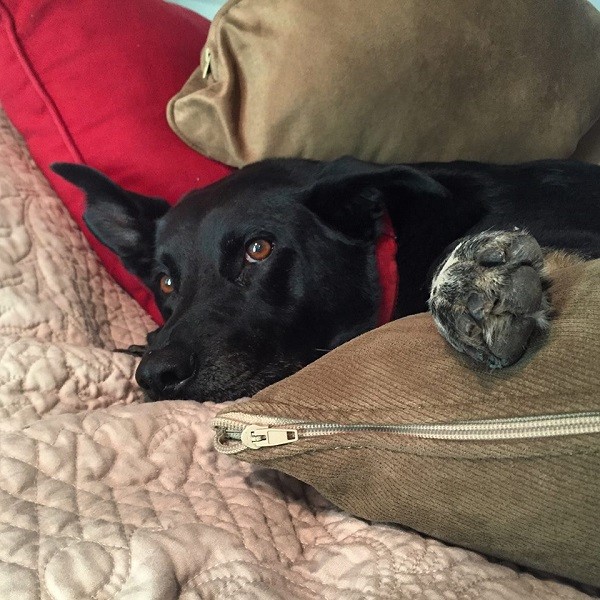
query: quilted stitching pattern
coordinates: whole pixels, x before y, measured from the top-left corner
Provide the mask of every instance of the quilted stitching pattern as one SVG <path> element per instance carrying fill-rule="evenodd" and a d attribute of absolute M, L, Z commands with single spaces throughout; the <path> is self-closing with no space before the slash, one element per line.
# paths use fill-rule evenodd
<path fill-rule="evenodd" d="M 64 210 L 31 161 L 20 138 L 0 112 L 0 599 L 190 599 L 194 598 L 299 599 L 431 598 L 576 599 L 587 595 L 560 583 L 542 580 L 393 526 L 372 525 L 338 511 L 310 488 L 281 474 L 242 463 L 213 452 L 209 421 L 217 406 L 177 402 L 144 404 L 133 382 L 134 358 L 113 352 L 114 348 L 141 341 L 153 324 L 143 311 L 109 279 Z"/>

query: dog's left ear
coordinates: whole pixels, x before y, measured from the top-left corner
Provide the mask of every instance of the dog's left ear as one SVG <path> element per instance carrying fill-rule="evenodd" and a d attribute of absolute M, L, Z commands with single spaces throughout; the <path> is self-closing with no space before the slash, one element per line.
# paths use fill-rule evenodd
<path fill-rule="evenodd" d="M 304 204 L 329 226 L 349 237 L 366 241 L 375 239 L 379 230 L 377 224 L 385 209 L 384 202 L 385 197 L 393 197 L 399 202 L 415 196 L 435 196 L 441 199 L 448 197 L 448 190 L 432 178 L 417 169 L 402 165 L 382 165 L 366 162 L 350 157 L 344 157 L 324 164 L 313 186 L 309 190 Z"/>
<path fill-rule="evenodd" d="M 153 266 L 154 243 L 157 220 L 169 210 L 169 204 L 162 199 L 143 196 L 124 189 L 96 170 L 81 164 L 53 163 L 50 167 L 54 172 L 83 190 L 86 195 L 86 207 L 83 217 L 84 221 L 94 236 L 117 255 L 128 270 L 142 279 L 146 284 L 150 284 Z"/>

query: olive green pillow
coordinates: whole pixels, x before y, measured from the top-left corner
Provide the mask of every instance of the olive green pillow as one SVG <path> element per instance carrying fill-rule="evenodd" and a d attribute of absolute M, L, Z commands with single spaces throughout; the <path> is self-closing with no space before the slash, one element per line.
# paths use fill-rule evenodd
<path fill-rule="evenodd" d="M 402 319 L 350 341 L 291 377 L 268 388 L 251 399 L 226 407 L 214 421 L 217 450 L 277 469 L 309 483 L 342 509 L 367 519 L 398 523 L 442 540 L 600 587 L 600 537 L 598 530 L 600 502 L 600 260 L 559 267 L 551 293 L 557 313 L 547 336 L 537 339 L 524 358 L 514 367 L 488 372 L 454 352 L 438 333 L 428 313 Z"/>
<path fill-rule="evenodd" d="M 445 161 L 455 159 L 471 159 L 494 162 L 516 162 L 539 158 L 570 156 L 578 141 L 600 115 L 600 13 L 586 0 L 456 0 L 434 3 L 417 0 L 363 2 L 343 0 L 230 0 L 214 18 L 198 69 L 168 105 L 167 114 L 172 130 L 199 152 L 235 167 L 267 157 L 282 156 L 329 159 L 348 154 L 374 162 Z"/>

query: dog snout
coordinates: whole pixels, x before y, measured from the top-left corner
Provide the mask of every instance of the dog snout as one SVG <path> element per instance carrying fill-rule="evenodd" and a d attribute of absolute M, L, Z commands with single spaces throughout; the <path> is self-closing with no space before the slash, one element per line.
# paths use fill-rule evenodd
<path fill-rule="evenodd" d="M 170 344 L 160 349 L 149 351 L 142 359 L 136 371 L 136 379 L 139 385 L 146 390 L 161 398 L 172 398 L 182 389 L 183 385 L 192 378 L 196 370 L 197 358 L 195 354 L 182 346 Z"/>

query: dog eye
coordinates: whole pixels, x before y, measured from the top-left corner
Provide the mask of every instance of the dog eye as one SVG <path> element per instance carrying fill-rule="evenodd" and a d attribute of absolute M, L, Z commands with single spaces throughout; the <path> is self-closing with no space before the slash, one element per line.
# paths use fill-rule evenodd
<path fill-rule="evenodd" d="M 273 247 L 272 243 L 264 239 L 257 239 L 247 243 L 246 250 L 245 260 L 250 263 L 256 263 L 264 260 L 271 254 Z"/>
<path fill-rule="evenodd" d="M 165 274 L 161 276 L 159 283 L 160 290 L 165 294 L 170 294 L 175 291 L 175 287 L 173 278 L 169 275 Z"/>

